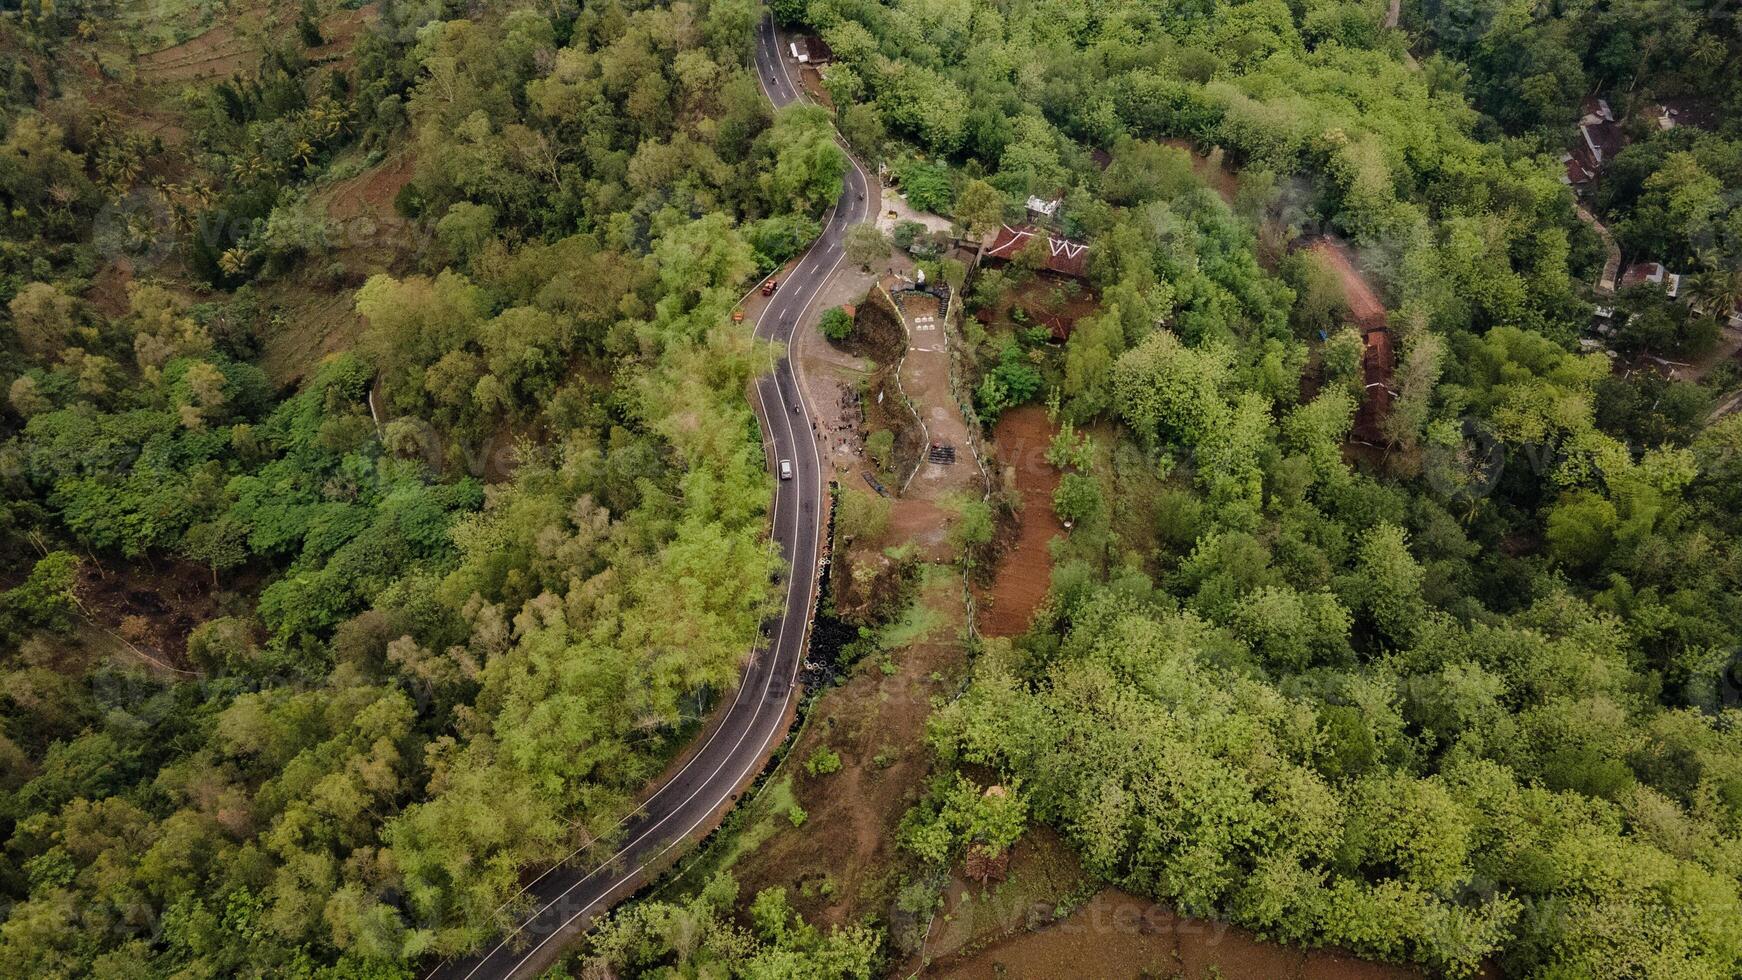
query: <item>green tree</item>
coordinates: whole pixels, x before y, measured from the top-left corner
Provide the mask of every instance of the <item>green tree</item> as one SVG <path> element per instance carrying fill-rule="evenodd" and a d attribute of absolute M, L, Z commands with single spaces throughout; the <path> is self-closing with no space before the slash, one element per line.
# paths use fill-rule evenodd
<path fill-rule="evenodd" d="M 953 207 L 954 195 L 948 169 L 941 165 L 918 160 L 908 160 L 897 167 L 897 179 L 903 195 L 911 207 L 919 211 L 943 214 L 950 213 Z"/>
<path fill-rule="evenodd" d="M 1613 546 L 1618 517 L 1615 506 L 1607 499 L 1588 491 L 1570 495 L 1555 505 L 1550 512 L 1547 523 L 1547 536 L 1551 551 L 1557 559 L 1574 568 L 1586 568 L 1601 563 Z"/>
<path fill-rule="evenodd" d="M 1053 507 L 1060 520 L 1068 527 L 1089 522 L 1099 517 L 1104 509 L 1104 502 L 1099 482 L 1091 476 L 1077 473 L 1065 473 L 1053 495 Z"/>
<path fill-rule="evenodd" d="M 33 281 L 13 294 L 8 305 L 17 339 L 26 354 L 36 358 L 42 358 L 57 352 L 76 324 L 76 302 L 51 284 Z"/>
<path fill-rule="evenodd" d="M 890 242 L 880 229 L 870 223 L 861 223 L 853 226 L 847 230 L 843 240 L 843 247 L 848 260 L 868 271 L 873 264 L 884 261 L 890 253 Z"/>
<path fill-rule="evenodd" d="M 852 333 L 854 324 L 853 317 L 840 307 L 832 307 L 824 311 L 820 319 L 820 328 L 823 335 L 831 341 L 838 343 L 847 339 Z"/>
<path fill-rule="evenodd" d="M 1005 220 L 1006 200 L 1002 192 L 982 178 L 966 181 L 955 200 L 953 213 L 971 236 L 982 239 L 996 231 Z"/>
<path fill-rule="evenodd" d="M 776 114 L 774 123 L 761 138 L 774 157 L 772 166 L 762 171 L 761 178 L 764 193 L 772 210 L 817 213 L 840 197 L 842 180 L 849 164 L 845 153 L 836 143 L 834 130 L 827 111 L 818 106 L 787 107 Z"/>
<path fill-rule="evenodd" d="M 78 609 L 76 590 L 79 560 L 69 553 L 56 550 L 35 561 L 24 582 L 0 594 L 0 621 L 4 622 L 4 633 L 12 637 L 27 629 L 61 630 L 70 626 L 74 614 Z"/>
<path fill-rule="evenodd" d="M 1102 195 L 1112 203 L 1131 206 L 1174 197 L 1198 185 L 1190 153 L 1177 147 L 1141 140 L 1132 140 L 1119 147 L 1113 155 L 1113 160 L 1102 176 Z"/>

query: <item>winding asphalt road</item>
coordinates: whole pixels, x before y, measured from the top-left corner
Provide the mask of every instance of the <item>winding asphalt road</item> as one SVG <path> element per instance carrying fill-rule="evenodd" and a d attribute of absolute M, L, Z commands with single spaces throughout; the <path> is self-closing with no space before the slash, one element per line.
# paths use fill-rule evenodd
<path fill-rule="evenodd" d="M 844 177 L 844 190 L 817 241 L 786 276 L 755 327 L 755 336 L 775 343 L 783 352 L 772 373 L 756 381 L 755 394 L 771 471 L 778 475 L 778 460 L 791 460 L 793 479 L 776 481 L 771 537 L 790 566 L 784 610 L 769 623 L 770 644 L 754 652 L 734 699 L 686 763 L 618 827 L 616 851 L 603 859 L 580 849 L 522 889 L 536 911 L 484 952 L 442 964 L 426 975 L 432 980 L 498 980 L 535 976 L 554 962 L 568 942 L 588 929 L 596 916 L 643 884 L 643 872 L 721 817 L 763 765 L 783 735 L 798 672 L 804 660 L 818 570 L 818 547 L 825 506 L 821 463 L 804 398 L 789 353 L 795 331 L 811 321 L 818 292 L 844 260 L 842 242 L 847 228 L 868 218 L 868 177 L 855 161 Z M 758 25 L 755 58 L 760 84 L 773 105 L 780 108 L 801 98 L 800 88 L 781 53 L 771 19 Z"/>

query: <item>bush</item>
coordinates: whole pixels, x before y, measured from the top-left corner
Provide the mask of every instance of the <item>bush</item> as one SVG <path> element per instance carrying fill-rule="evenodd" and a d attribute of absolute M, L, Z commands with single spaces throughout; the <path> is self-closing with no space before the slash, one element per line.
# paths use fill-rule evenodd
<path fill-rule="evenodd" d="M 1054 494 L 1053 503 L 1055 512 L 1062 522 L 1069 526 L 1081 523 L 1100 514 L 1104 506 L 1100 486 L 1093 477 L 1077 473 L 1067 473 L 1062 478 Z"/>
<path fill-rule="evenodd" d="M 842 767 L 842 761 L 839 755 L 826 746 L 820 746 L 809 756 L 804 765 L 806 772 L 812 776 L 820 776 L 829 775 L 839 771 Z"/>
<path fill-rule="evenodd" d="M 984 501 L 964 496 L 950 504 L 961 517 L 951 531 L 951 543 L 970 566 L 975 565 L 979 556 L 979 552 L 992 542 L 996 529 L 991 505 Z"/>
<path fill-rule="evenodd" d="M 77 609 L 76 585 L 79 562 L 77 557 L 69 552 L 55 551 L 38 560 L 23 583 L 0 594 L 0 627 L 8 635 L 16 635 L 24 630 L 37 628 L 59 630 L 70 627 Z"/>
<path fill-rule="evenodd" d="M 753 251 L 759 271 L 765 273 L 772 271 L 799 254 L 819 234 L 820 226 L 815 220 L 801 214 L 794 213 L 769 217 L 746 226 L 744 234 Z"/>
<path fill-rule="evenodd" d="M 497 212 L 493 207 L 467 202 L 459 202 L 452 205 L 444 216 L 437 222 L 435 230 L 437 239 L 448 253 L 461 261 L 468 261 L 482 250 L 486 244 L 494 240 L 496 233 Z"/>
<path fill-rule="evenodd" d="M 310 204 L 305 194 L 272 208 L 258 240 L 258 249 L 274 272 L 288 270 L 306 256 L 325 254 L 331 248 L 331 231 L 323 213 Z"/>
<path fill-rule="evenodd" d="M 187 641 L 187 650 L 190 660 L 208 675 L 233 674 L 243 672 L 259 653 L 252 641 L 251 630 L 246 622 L 232 617 L 223 617 L 204 622 L 193 630 Z"/>
<path fill-rule="evenodd" d="M 982 417 L 989 421 L 994 420 L 1003 410 L 1025 404 L 1038 396 L 1044 381 L 1037 369 L 1028 361 L 1024 351 L 1020 345 L 1012 343 L 1007 345 L 1000 354 L 999 363 L 984 378 L 977 392 L 977 398 Z"/>
<path fill-rule="evenodd" d="M 820 325 L 821 331 L 826 338 L 834 342 L 840 342 L 845 340 L 851 335 L 854 324 L 853 317 L 847 313 L 845 309 L 840 307 L 835 307 L 827 310 L 822 314 Z"/>
<path fill-rule="evenodd" d="M 837 533 L 844 539 L 872 544 L 880 541 L 888 533 L 893 504 L 889 499 L 870 492 L 862 488 L 843 489 L 837 516 Z"/>
<path fill-rule="evenodd" d="M 910 206 L 917 210 L 941 214 L 950 213 L 954 197 L 948 169 L 941 165 L 917 161 L 910 161 L 900 168 L 898 179 L 901 189 Z"/>

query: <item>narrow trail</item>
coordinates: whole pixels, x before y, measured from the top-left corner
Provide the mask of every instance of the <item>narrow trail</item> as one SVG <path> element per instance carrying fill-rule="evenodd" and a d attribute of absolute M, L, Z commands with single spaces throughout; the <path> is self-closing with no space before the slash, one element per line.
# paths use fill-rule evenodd
<path fill-rule="evenodd" d="M 1621 252 L 1613 236 L 1603 223 L 1581 203 L 1575 203 L 1575 212 L 1579 219 L 1593 228 L 1603 241 L 1606 252 L 1606 261 L 1595 291 L 1601 296 L 1612 296 L 1615 292 L 1621 261 Z"/>

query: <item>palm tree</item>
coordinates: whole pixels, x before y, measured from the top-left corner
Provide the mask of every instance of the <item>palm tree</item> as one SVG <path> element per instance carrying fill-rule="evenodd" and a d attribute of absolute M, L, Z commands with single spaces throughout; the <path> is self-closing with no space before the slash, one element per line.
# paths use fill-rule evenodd
<path fill-rule="evenodd" d="M 1692 286 L 1692 302 L 1696 312 L 1726 320 L 1737 310 L 1742 310 L 1742 268 L 1728 270 L 1716 270 L 1695 274 Z"/>

